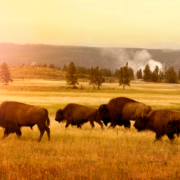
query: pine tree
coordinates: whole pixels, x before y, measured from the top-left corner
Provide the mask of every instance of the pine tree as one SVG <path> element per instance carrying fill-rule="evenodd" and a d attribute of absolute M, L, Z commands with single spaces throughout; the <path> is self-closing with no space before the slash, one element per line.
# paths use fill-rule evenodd
<path fill-rule="evenodd" d="M 165 79 L 167 83 L 177 83 L 178 81 L 177 73 L 175 71 L 172 65 L 170 68 L 169 66 L 169 68 L 166 72 Z"/>
<path fill-rule="evenodd" d="M 66 74 L 66 81 L 68 85 L 73 85 L 73 88 L 75 88 L 75 85 L 78 84 L 79 84 L 78 81 L 78 77 L 76 67 L 72 61 L 67 68 L 66 71 L 67 71 Z"/>
<path fill-rule="evenodd" d="M 122 85 L 123 87 L 124 90 L 126 85 L 130 86 L 130 78 L 128 66 L 128 63 L 126 63 L 126 66 L 121 67 L 119 71 L 119 86 Z"/>
<path fill-rule="evenodd" d="M 96 84 L 99 90 L 100 89 L 100 85 L 101 86 L 103 82 L 103 78 L 98 66 L 95 68 L 92 67 L 90 71 L 89 80 L 90 78 L 90 83 L 88 83 L 93 85 L 93 87 L 94 89 Z"/>
<path fill-rule="evenodd" d="M 150 81 L 151 80 L 151 76 L 152 72 L 151 72 L 149 64 L 147 63 L 144 70 L 143 71 L 144 75 L 143 76 L 143 80 L 146 81 Z"/>
<path fill-rule="evenodd" d="M 90 70 L 89 79 L 90 80 L 89 84 L 92 85 L 93 85 L 93 89 L 95 89 L 96 82 L 95 81 L 94 73 L 94 69 L 93 66 Z"/>
<path fill-rule="evenodd" d="M 113 76 L 118 78 L 119 76 L 119 69 L 116 69 Z"/>
<path fill-rule="evenodd" d="M 151 78 L 151 80 L 154 82 L 158 82 L 159 80 L 159 71 L 160 71 L 158 66 L 157 65 L 152 73 Z"/>
<path fill-rule="evenodd" d="M 134 78 L 134 72 L 132 68 L 130 67 L 128 68 L 130 79 L 133 80 Z"/>
<path fill-rule="evenodd" d="M 178 75 L 178 80 L 180 80 L 180 70 L 179 68 Z"/>
<path fill-rule="evenodd" d="M 94 70 L 94 76 L 96 84 L 98 87 L 99 90 L 100 88 L 100 87 L 103 82 L 103 78 L 101 72 L 99 71 L 99 67 L 97 66 Z"/>
<path fill-rule="evenodd" d="M 65 64 L 62 70 L 62 71 L 66 71 L 67 69 L 66 65 Z"/>
<path fill-rule="evenodd" d="M 159 79 L 161 82 L 164 78 L 164 74 L 161 70 L 159 73 Z"/>
<path fill-rule="evenodd" d="M 142 79 L 142 71 L 143 70 L 139 69 L 136 74 L 137 79 Z"/>
<path fill-rule="evenodd" d="M 8 83 L 13 81 L 11 78 L 7 64 L 4 62 L 1 66 L 1 72 L 0 73 L 1 81 L 7 85 Z"/>

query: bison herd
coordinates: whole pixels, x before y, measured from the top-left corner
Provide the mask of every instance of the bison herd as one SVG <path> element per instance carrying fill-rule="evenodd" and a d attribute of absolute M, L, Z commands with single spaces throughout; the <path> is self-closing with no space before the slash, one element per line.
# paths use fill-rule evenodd
<path fill-rule="evenodd" d="M 76 126 L 79 128 L 86 122 L 90 122 L 93 129 L 94 125 L 94 121 L 100 125 L 103 130 L 103 123 L 107 126 L 110 122 L 110 127 L 115 129 L 116 125 L 122 126 L 123 125 L 126 129 L 131 127 L 130 119 L 135 121 L 134 126 L 138 131 L 146 130 L 150 130 L 156 133 L 155 141 L 160 139 L 165 133 L 172 143 L 175 133 L 179 137 L 180 127 L 180 112 L 178 112 L 167 110 L 154 110 L 149 106 L 143 103 L 124 97 L 118 97 L 112 99 L 106 104 L 100 105 L 98 109 L 83 106 L 78 104 L 72 103 L 68 104 L 62 109 L 57 110 L 55 118 L 56 121 L 61 122 L 66 121 L 66 129 L 69 125 Z M 38 140 L 40 142 L 45 130 L 50 141 L 50 127 L 49 129 L 50 121 L 47 109 L 18 102 L 10 101 L 4 101 L 0 106 L 0 126 L 4 128 L 4 134 L 3 138 L 7 137 L 10 133 L 16 133 L 18 139 L 21 135 L 21 126 L 28 126 L 32 129 L 33 125 L 37 125 L 40 132 L 40 136 Z"/>

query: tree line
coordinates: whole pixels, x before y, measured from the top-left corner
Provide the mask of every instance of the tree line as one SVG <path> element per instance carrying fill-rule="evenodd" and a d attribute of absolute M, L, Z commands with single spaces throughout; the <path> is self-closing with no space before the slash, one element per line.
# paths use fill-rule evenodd
<path fill-rule="evenodd" d="M 177 71 L 175 71 L 173 66 L 168 66 L 170 67 L 165 66 L 164 71 L 160 70 L 158 66 L 157 65 L 153 71 L 152 72 L 148 63 L 147 63 L 143 71 L 143 74 L 141 69 L 139 69 L 136 73 L 137 80 L 138 79 L 142 79 L 146 82 L 159 82 L 174 83 L 178 83 L 178 80 L 180 80 L 180 68 L 177 74 L 176 72 Z"/>
<path fill-rule="evenodd" d="M 97 85 L 98 90 L 104 81 L 105 83 L 105 77 L 113 77 L 117 78 L 120 86 L 122 85 L 122 86 L 124 90 L 125 86 L 130 86 L 130 81 L 134 79 L 135 78 L 134 73 L 132 68 L 128 66 L 128 61 L 125 66 L 120 67 L 120 68 L 115 70 L 114 73 L 109 69 L 105 68 L 103 69 L 99 69 L 99 67 L 94 67 L 88 68 L 80 66 L 76 67 L 74 63 L 72 61 L 69 65 L 65 65 L 62 69 L 62 71 L 66 72 L 66 81 L 68 85 L 72 85 L 74 89 L 78 83 L 78 78 L 87 78 L 89 79 L 89 83 L 93 86 L 94 89 Z M 144 69 L 145 70 L 139 69 L 136 73 L 136 78 L 144 80 L 146 82 L 161 82 L 174 83 L 178 83 L 178 80 L 180 80 L 180 68 L 177 74 L 173 67 L 174 66 L 168 66 L 170 67 L 165 66 L 164 71 L 160 70 L 158 66 L 157 65 L 153 71 L 152 72 L 148 63 L 147 63 Z M 1 80 L 4 84 L 8 84 L 9 82 L 13 81 L 9 72 L 8 65 L 4 62 L 0 67 L 0 76 Z M 49 68 L 56 69 L 60 70 L 62 68 L 58 67 L 54 66 L 55 65 L 50 63 Z M 47 64 L 36 64 L 33 66 L 44 67 L 48 67 Z"/>
<path fill-rule="evenodd" d="M 96 85 L 99 89 L 101 85 L 105 80 L 104 76 L 111 77 L 115 77 L 117 78 L 119 82 L 119 86 L 123 85 L 122 86 L 124 90 L 126 86 L 130 86 L 130 81 L 134 79 L 134 73 L 132 68 L 128 66 L 128 61 L 125 66 L 123 66 L 116 70 L 113 76 L 112 75 L 112 73 L 109 73 L 108 76 L 105 75 L 104 72 L 109 72 L 106 68 L 107 71 L 104 71 L 104 69 L 99 69 L 98 65 L 96 68 L 92 67 L 88 72 L 89 72 L 89 84 L 93 85 L 94 89 Z M 178 75 L 172 66 L 169 67 L 165 66 L 165 72 L 162 72 L 162 69 L 161 71 L 157 65 L 153 71 L 152 72 L 148 63 L 147 63 L 143 71 L 140 68 L 136 73 L 136 78 L 144 80 L 146 82 L 163 82 L 161 81 L 168 83 L 178 83 L 178 80 L 180 80 L 180 70 L 179 68 Z M 77 83 L 78 85 L 78 71 L 76 67 L 72 61 L 66 68 L 66 74 L 67 84 L 72 85 L 73 85 L 74 88 Z M 83 69 L 84 71 L 88 69 L 86 68 L 81 67 L 81 71 Z"/>

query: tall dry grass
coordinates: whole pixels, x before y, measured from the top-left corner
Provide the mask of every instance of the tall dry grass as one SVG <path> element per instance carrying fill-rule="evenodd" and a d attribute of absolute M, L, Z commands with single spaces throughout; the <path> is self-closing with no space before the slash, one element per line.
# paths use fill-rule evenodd
<path fill-rule="evenodd" d="M 109 129 L 105 126 L 103 131 L 98 124 L 94 124 L 96 128 L 92 129 L 89 123 L 84 124 L 81 129 L 71 126 L 66 129 L 64 123 L 59 123 L 54 120 L 57 109 L 62 108 L 68 103 L 73 102 L 93 107 L 97 107 L 101 104 L 106 103 L 112 98 L 122 96 L 132 98 L 150 105 L 155 109 L 163 109 L 180 110 L 180 92 L 179 86 L 175 85 L 157 84 L 149 83 L 133 82 L 126 90 L 122 90 L 117 84 L 104 84 L 101 90 L 94 90 L 87 83 L 83 82 L 84 89 L 73 90 L 62 88 L 65 84 L 65 82 L 36 80 L 26 80 L 22 81 L 16 81 L 8 86 L 0 85 L 0 102 L 7 100 L 19 101 L 30 104 L 44 107 L 48 109 L 51 122 L 50 126 L 51 132 L 51 141 L 47 141 L 47 134 L 44 134 L 41 144 L 37 142 L 39 135 L 39 131 L 36 126 L 32 130 L 23 126 L 21 139 L 18 139 L 15 134 L 9 135 L 5 140 L 1 140 L 0 161 L 0 179 L 59 179 L 86 180 L 127 179 L 180 179 L 180 165 L 179 161 L 180 157 L 180 140 L 176 138 L 173 146 L 167 137 L 163 137 L 162 141 L 154 143 L 155 134 L 151 132 L 146 132 L 138 133 L 133 126 L 128 130 L 118 126 L 114 129 Z M 4 135 L 2 127 L 0 130 L 0 136 Z M 25 88 L 21 88 L 24 84 Z"/>

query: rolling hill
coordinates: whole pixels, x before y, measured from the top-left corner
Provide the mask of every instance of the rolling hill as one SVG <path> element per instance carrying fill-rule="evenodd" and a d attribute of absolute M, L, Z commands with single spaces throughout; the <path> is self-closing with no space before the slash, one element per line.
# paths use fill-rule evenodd
<path fill-rule="evenodd" d="M 0 64 L 6 62 L 10 66 L 19 66 L 23 64 L 28 65 L 35 64 L 53 64 L 62 68 L 64 64 L 68 65 L 70 62 L 74 62 L 76 66 L 93 67 L 98 66 L 101 68 L 109 68 L 113 70 L 117 69 L 124 64 L 129 61 L 134 62 L 137 58 L 137 54 L 139 53 L 138 59 L 139 58 L 138 62 L 144 61 L 144 62 L 150 59 L 160 62 L 165 65 L 172 65 L 176 70 L 180 70 L 180 50 L 156 49 L 131 48 L 109 48 L 91 47 L 69 46 L 59 46 L 39 44 L 23 44 L 4 43 L 0 43 Z"/>

